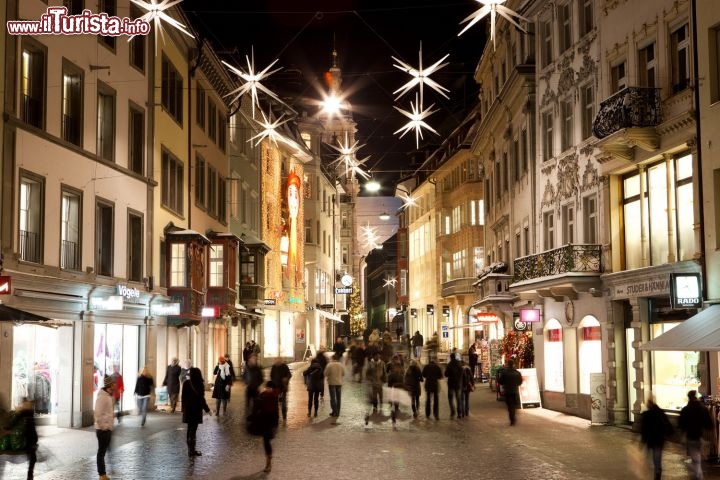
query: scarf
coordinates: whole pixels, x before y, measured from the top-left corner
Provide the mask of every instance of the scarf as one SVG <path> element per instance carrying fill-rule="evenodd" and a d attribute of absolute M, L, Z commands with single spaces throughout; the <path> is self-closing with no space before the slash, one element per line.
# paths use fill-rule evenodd
<path fill-rule="evenodd" d="M 218 364 L 218 373 L 223 380 L 224 380 L 230 376 L 229 364 L 225 363 L 221 363 L 223 364 Z"/>

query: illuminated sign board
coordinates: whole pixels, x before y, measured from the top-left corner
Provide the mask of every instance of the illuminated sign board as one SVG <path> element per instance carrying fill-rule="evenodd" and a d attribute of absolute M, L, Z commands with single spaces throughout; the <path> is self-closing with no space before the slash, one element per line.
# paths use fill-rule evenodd
<path fill-rule="evenodd" d="M 675 273 L 670 275 L 670 295 L 673 308 L 700 308 L 702 305 L 702 299 L 700 277 L 699 273 Z"/>
<path fill-rule="evenodd" d="M 525 323 L 531 323 L 540 322 L 540 309 L 520 309 L 520 320 Z"/>
<path fill-rule="evenodd" d="M 156 316 L 161 316 L 180 315 L 180 303 L 174 302 L 176 303 L 169 303 L 151 304 L 150 311 L 151 315 Z"/>
<path fill-rule="evenodd" d="M 90 297 L 90 310 L 123 310 L 124 304 L 122 296 L 111 296 L 106 298 L 102 297 Z"/>

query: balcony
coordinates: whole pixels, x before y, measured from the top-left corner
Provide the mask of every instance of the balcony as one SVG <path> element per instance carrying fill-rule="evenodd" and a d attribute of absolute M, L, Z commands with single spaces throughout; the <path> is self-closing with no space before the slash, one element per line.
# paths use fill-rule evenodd
<path fill-rule="evenodd" d="M 19 253 L 20 259 L 27 262 L 40 263 L 41 259 L 40 249 L 41 243 L 39 233 L 24 230 L 20 230 Z"/>
<path fill-rule="evenodd" d="M 553 297 L 557 299 L 561 297 L 576 298 L 578 292 L 586 292 L 591 288 L 599 288 L 602 269 L 602 245 L 588 244 L 575 245 L 569 244 L 564 246 L 537 254 L 519 258 L 514 260 L 514 270 L 513 283 L 510 287 L 511 291 L 521 293 L 534 291 L 539 297 Z"/>
<path fill-rule="evenodd" d="M 473 294 L 475 290 L 473 286 L 477 279 L 473 276 L 468 278 L 460 278 L 446 281 L 441 284 L 441 296 L 444 298 L 460 295 L 468 295 Z"/>
<path fill-rule="evenodd" d="M 656 127 L 660 124 L 662 113 L 660 94 L 660 89 L 645 87 L 627 87 L 601 102 L 600 109 L 593 123 L 593 133 L 599 139 L 598 146 L 612 155 L 631 161 L 634 156 L 633 147 L 637 146 L 646 151 L 652 152 L 658 149 L 660 144 L 660 137 Z"/>

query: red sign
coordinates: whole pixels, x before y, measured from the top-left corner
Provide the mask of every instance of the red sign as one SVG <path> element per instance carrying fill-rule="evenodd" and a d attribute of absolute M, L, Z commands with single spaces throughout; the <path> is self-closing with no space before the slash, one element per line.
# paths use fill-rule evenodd
<path fill-rule="evenodd" d="M 550 342 L 561 342 L 562 340 L 562 334 L 561 336 L 562 330 L 560 329 L 549 329 L 551 330 L 547 330 L 547 341 Z"/>
<path fill-rule="evenodd" d="M 0 276 L 0 295 L 7 295 L 11 294 L 11 277 L 9 276 Z"/>
<path fill-rule="evenodd" d="M 485 322 L 494 323 L 498 321 L 500 319 L 494 313 L 488 312 L 479 312 L 476 314 L 476 318 L 478 322 Z"/>

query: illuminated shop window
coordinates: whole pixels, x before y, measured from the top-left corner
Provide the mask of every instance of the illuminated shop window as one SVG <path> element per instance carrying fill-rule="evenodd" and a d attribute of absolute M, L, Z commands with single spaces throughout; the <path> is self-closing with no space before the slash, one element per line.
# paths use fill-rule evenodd
<path fill-rule="evenodd" d="M 558 320 L 552 319 L 547 322 L 544 331 L 544 347 L 545 377 L 545 390 L 561 392 L 564 391 L 563 366 L 563 343 L 562 328 Z"/>
<path fill-rule="evenodd" d="M 586 394 L 590 394 L 590 373 L 602 373 L 602 360 L 601 329 L 600 324 L 596 318 L 591 316 L 587 316 L 580 322 L 578 340 L 578 359 L 579 385 L 580 393 Z"/>

